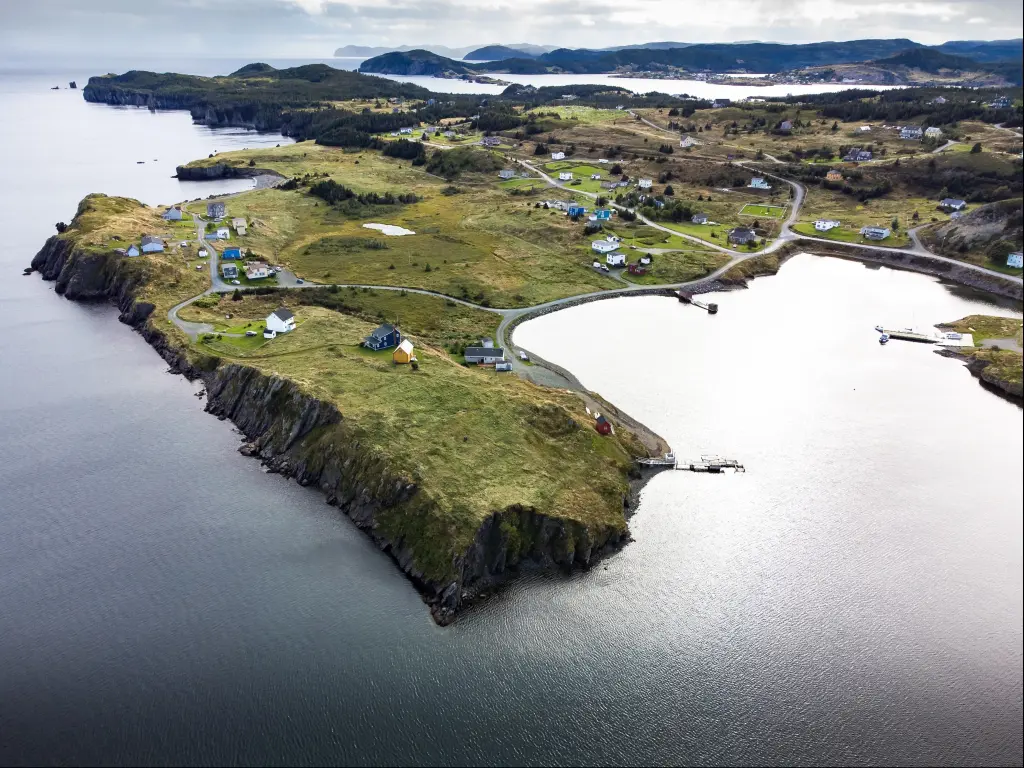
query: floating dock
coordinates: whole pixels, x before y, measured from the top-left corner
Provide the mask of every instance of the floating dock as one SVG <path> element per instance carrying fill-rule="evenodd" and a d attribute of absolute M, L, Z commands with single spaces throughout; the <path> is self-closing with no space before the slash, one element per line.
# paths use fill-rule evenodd
<path fill-rule="evenodd" d="M 707 303 L 695 298 L 693 294 L 681 290 L 677 292 L 678 301 L 689 304 L 705 310 L 710 314 L 715 314 L 719 311 L 717 303 Z"/>
<path fill-rule="evenodd" d="M 889 329 L 882 326 L 876 326 L 876 331 L 888 335 L 890 339 L 896 339 L 912 341 L 920 343 L 926 343 L 949 347 L 974 347 L 973 335 L 969 333 L 962 334 L 954 332 L 933 330 L 924 331 L 911 328 Z"/>
<path fill-rule="evenodd" d="M 636 460 L 638 464 L 645 466 L 651 466 L 670 467 L 675 470 L 696 472 L 715 473 L 720 473 L 727 469 L 731 469 L 735 472 L 746 472 L 743 464 L 737 460 L 716 456 L 704 455 L 698 460 L 678 461 L 671 453 L 661 458 L 645 458 Z"/>

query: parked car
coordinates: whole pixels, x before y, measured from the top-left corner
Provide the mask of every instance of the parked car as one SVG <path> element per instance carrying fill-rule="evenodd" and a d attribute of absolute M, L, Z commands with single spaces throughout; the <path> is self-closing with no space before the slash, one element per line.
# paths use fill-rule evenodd
<path fill-rule="evenodd" d="M 299 284 L 304 284 L 304 280 L 302 279 L 296 279 L 296 283 Z"/>
<path fill-rule="evenodd" d="M 257 331 L 249 330 L 245 332 L 245 336 L 248 337 L 254 337 L 257 335 Z"/>
<path fill-rule="evenodd" d="M 231 280 L 231 284 L 236 285 L 240 285 L 240 281 L 236 279 L 232 279 L 234 280 Z"/>
<path fill-rule="evenodd" d="M 203 266 L 202 264 L 197 264 L 195 268 L 197 270 L 202 270 Z"/>

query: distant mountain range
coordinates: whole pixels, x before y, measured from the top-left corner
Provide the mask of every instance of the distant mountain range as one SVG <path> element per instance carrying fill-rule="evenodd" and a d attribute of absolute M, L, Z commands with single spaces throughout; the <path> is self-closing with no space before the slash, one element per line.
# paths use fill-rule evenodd
<path fill-rule="evenodd" d="M 924 70 L 952 69 L 997 72 L 1011 82 L 1020 82 L 1019 66 L 1013 64 L 1021 59 L 1021 40 L 993 41 L 951 41 L 939 46 L 924 46 L 908 39 L 873 39 L 791 45 L 769 43 L 681 44 L 686 47 L 668 47 L 674 43 L 659 43 L 641 47 L 625 47 L 612 50 L 578 49 L 560 49 L 538 54 L 518 54 L 514 46 L 489 46 L 468 52 L 463 62 L 426 50 L 392 52 L 368 59 L 359 67 L 362 72 L 397 75 L 453 75 L 505 72 L 520 74 L 536 74 L 552 72 L 591 74 L 614 72 L 623 68 L 644 71 L 674 68 L 695 71 L 772 73 L 814 67 L 871 62 L 883 65 L 892 57 L 904 56 L 891 61 L 892 66 L 911 67 L 914 61 L 925 64 Z"/>
<path fill-rule="evenodd" d="M 438 45 L 399 46 L 389 47 L 348 45 L 335 49 L 334 57 L 363 58 L 372 57 L 393 52 L 405 52 L 417 50 L 424 50 L 450 59 L 463 59 L 480 61 L 489 59 L 480 53 L 493 49 L 512 52 L 516 55 L 530 57 L 536 56 L 554 50 L 556 46 L 546 46 L 523 43 L 521 44 L 478 46 L 478 45 L 454 48 Z M 497 56 L 494 58 L 511 58 L 511 56 Z M 470 56 L 475 53 L 475 58 Z"/>

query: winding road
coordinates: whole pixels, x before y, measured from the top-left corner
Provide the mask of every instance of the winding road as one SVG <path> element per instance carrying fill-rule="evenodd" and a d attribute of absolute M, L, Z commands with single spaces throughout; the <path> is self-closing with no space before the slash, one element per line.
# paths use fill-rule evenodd
<path fill-rule="evenodd" d="M 908 231 L 912 244 L 908 249 L 869 244 L 851 243 L 810 236 L 795 232 L 791 228 L 798 220 L 807 190 L 802 184 L 755 167 L 761 175 L 789 185 L 793 192 L 790 213 L 781 225 L 779 235 L 762 250 L 740 252 L 676 231 L 616 203 L 609 203 L 610 207 L 633 212 L 647 226 L 728 255 L 730 260 L 718 269 L 695 280 L 649 286 L 630 284 L 625 287 L 574 295 L 523 308 L 498 308 L 482 306 L 438 292 L 412 287 L 342 283 L 328 284 L 299 283 L 292 273 L 283 273 L 287 282 L 279 286 L 296 289 L 336 287 L 406 292 L 440 298 L 471 308 L 501 316 L 497 332 L 497 343 L 509 351 L 514 370 L 522 376 L 541 384 L 577 389 L 584 389 L 572 374 L 561 367 L 533 356 L 534 365 L 527 365 L 518 359 L 517 350 L 508 337 L 508 328 L 530 316 L 544 314 L 561 307 L 595 300 L 691 287 L 711 282 L 738 264 L 753 258 L 773 252 L 794 241 L 804 241 L 860 250 L 868 250 L 917 255 L 1021 284 L 1022 279 L 979 266 L 932 253 L 923 246 L 915 228 Z M 172 307 L 167 314 L 168 319 L 194 340 L 201 334 L 214 332 L 214 328 L 208 324 L 186 321 L 179 317 L 179 311 L 206 295 L 235 290 L 236 286 L 227 285 L 220 276 L 218 252 L 205 241 L 205 221 L 198 214 L 192 214 L 197 230 L 198 247 L 205 247 L 209 253 L 210 287 L 205 291 Z M 600 195 L 563 185 L 528 161 L 516 159 L 517 163 L 528 169 L 553 187 L 592 199 Z M 640 120 L 661 131 L 666 130 L 644 119 Z M 746 166 L 753 161 L 736 161 L 737 165 Z"/>

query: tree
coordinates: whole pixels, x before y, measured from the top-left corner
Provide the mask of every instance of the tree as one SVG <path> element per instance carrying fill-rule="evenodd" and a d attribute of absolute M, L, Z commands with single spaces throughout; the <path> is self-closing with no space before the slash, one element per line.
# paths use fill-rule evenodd
<path fill-rule="evenodd" d="M 899 221 L 897 217 L 893 217 L 891 224 L 891 228 L 893 232 L 899 232 Z"/>
<path fill-rule="evenodd" d="M 665 188 L 664 193 L 667 196 L 674 196 L 674 190 L 672 186 L 668 184 Z"/>
<path fill-rule="evenodd" d="M 242 293 L 240 289 L 236 288 L 233 293 L 231 299 L 233 301 L 241 301 L 243 298 Z"/>
<path fill-rule="evenodd" d="M 972 154 L 982 153 L 982 146 L 980 142 L 976 142 L 972 147 L 970 151 L 971 155 Z"/>
<path fill-rule="evenodd" d="M 61 221 L 56 223 L 56 231 L 59 233 L 63 233 L 67 230 L 68 226 L 65 222 Z"/>

